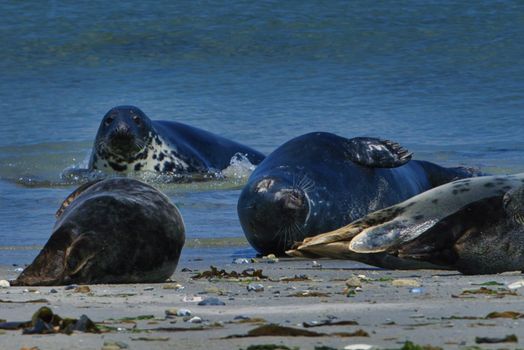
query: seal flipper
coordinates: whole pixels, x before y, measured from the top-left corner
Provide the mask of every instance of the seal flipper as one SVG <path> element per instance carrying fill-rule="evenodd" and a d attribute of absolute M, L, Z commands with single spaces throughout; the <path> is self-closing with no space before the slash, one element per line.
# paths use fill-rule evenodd
<path fill-rule="evenodd" d="M 103 179 L 100 179 L 96 180 L 90 181 L 80 186 L 67 196 L 55 214 L 55 217 L 58 218 L 62 215 L 66 208 L 80 195 L 86 190 L 95 184 L 101 181 Z"/>
<path fill-rule="evenodd" d="M 423 260 L 434 264 L 452 267 L 456 264 L 465 245 L 467 250 L 468 241 L 477 239 L 484 233 L 478 228 L 489 227 L 499 218 L 504 217 L 504 210 L 502 204 L 501 196 L 494 196 L 477 201 L 466 206 L 441 220 L 431 228 L 413 240 L 405 243 L 398 247 L 395 252 L 388 251 L 388 253 L 393 253 L 399 257 L 418 260 Z M 489 212 L 489 216 L 484 214 Z"/>
<path fill-rule="evenodd" d="M 296 243 L 291 250 L 286 251 L 286 254 L 297 257 L 306 257 L 311 258 L 326 257 L 342 259 L 355 259 L 355 254 L 350 249 L 350 244 L 353 238 L 368 228 L 378 224 L 389 222 L 394 219 L 401 209 L 394 206 L 371 213 L 364 217 L 338 229 L 312 237 L 307 238 L 302 242 Z"/>
<path fill-rule="evenodd" d="M 358 137 L 356 138 L 349 139 L 345 145 L 348 158 L 352 161 L 363 166 L 377 168 L 393 168 L 403 165 L 411 160 L 412 153 L 411 153 L 397 143 L 388 140 L 384 140 L 376 138 L 364 137 Z"/>
<path fill-rule="evenodd" d="M 24 270 L 12 284 L 22 286 L 43 285 L 57 285 L 62 283 L 64 269 L 64 265 L 67 247 L 69 247 L 73 239 L 71 230 L 62 226 L 52 234 L 49 240 L 41 251 L 31 264 L 27 267 Z"/>
<path fill-rule="evenodd" d="M 71 244 L 67 249 L 64 264 L 64 280 L 68 282 L 72 281 L 74 282 L 76 276 L 81 273 L 84 280 L 90 280 L 95 276 L 89 276 L 89 268 L 86 268 L 90 262 L 99 252 L 101 250 L 100 243 L 93 234 L 89 233 L 79 235 Z"/>

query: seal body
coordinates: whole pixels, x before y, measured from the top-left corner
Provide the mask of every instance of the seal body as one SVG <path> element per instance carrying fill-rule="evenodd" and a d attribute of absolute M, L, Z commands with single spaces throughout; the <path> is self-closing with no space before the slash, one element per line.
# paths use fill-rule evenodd
<path fill-rule="evenodd" d="M 122 173 L 141 171 L 149 171 L 161 173 L 178 174 L 204 173 L 222 170 L 230 165 L 231 159 L 237 155 L 245 156 L 252 164 L 256 165 L 264 159 L 264 155 L 253 149 L 204 130 L 180 123 L 169 121 L 154 121 L 148 118 L 139 108 L 132 106 L 119 106 L 110 110 L 103 118 L 97 133 L 88 169 Z"/>
<path fill-rule="evenodd" d="M 316 132 L 300 136 L 287 142 L 275 150 L 254 170 L 240 196 L 237 208 L 240 221 L 247 239 L 256 250 L 263 254 L 273 253 L 282 254 L 295 242 L 345 225 L 373 211 L 390 206 L 431 188 L 455 179 L 472 176 L 471 172 L 463 168 L 449 169 L 427 162 L 410 160 L 411 155 L 396 143 L 373 138 L 358 138 L 348 139 L 329 133 Z"/>
<path fill-rule="evenodd" d="M 416 268 L 427 267 L 458 270 L 467 274 L 478 274 L 497 273 L 524 269 L 524 173 L 515 175 L 499 176 L 487 176 L 455 181 L 427 191 L 396 205 L 372 213 L 342 228 L 307 239 L 288 253 L 295 256 L 326 257 L 356 260 L 386 268 Z"/>
<path fill-rule="evenodd" d="M 75 283 L 83 284 L 104 283 L 128 283 L 163 282 L 172 275 L 176 268 L 185 239 L 185 228 L 180 213 L 167 197 L 152 187 L 136 180 L 125 178 L 113 178 L 83 185 L 69 196 L 57 213 L 57 220 L 50 238 L 35 260 L 23 271 L 13 284 L 20 285 L 59 285 Z"/>

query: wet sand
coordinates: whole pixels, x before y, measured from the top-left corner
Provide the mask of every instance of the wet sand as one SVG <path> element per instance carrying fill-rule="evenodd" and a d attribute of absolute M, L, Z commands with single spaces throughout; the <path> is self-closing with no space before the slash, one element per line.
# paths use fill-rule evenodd
<path fill-rule="evenodd" d="M 241 272 L 247 269 L 260 269 L 267 278 L 193 278 L 199 273 L 209 270 L 209 264 L 198 257 L 180 264 L 171 282 L 156 284 L 110 285 L 90 285 L 87 293 L 76 292 L 72 289 L 66 290 L 63 286 L 30 288 L 14 287 L 0 289 L 0 318 L 9 321 L 26 321 L 40 306 L 47 306 L 60 316 L 77 318 L 84 314 L 96 323 L 103 323 L 107 332 L 99 334 L 75 332 L 71 335 L 60 334 L 44 335 L 23 335 L 21 330 L 0 331 L 0 349 L 30 348 L 36 346 L 40 349 L 102 349 L 106 342 L 106 349 L 172 349 L 246 349 L 253 344 L 276 344 L 303 349 L 341 349 L 351 344 L 367 344 L 382 348 L 401 348 L 406 341 L 450 349 L 461 349 L 473 346 L 491 349 L 524 347 L 524 328 L 520 319 L 504 318 L 485 318 L 492 312 L 514 311 L 524 313 L 524 288 L 508 291 L 507 284 L 523 279 L 520 273 L 508 273 L 499 275 L 465 276 L 455 272 L 426 270 L 420 271 L 392 271 L 376 269 L 348 261 L 319 260 L 316 265 L 310 260 L 284 259 L 271 263 L 266 260 L 240 264 L 223 261 L 215 264 L 218 269 Z M 233 335 L 245 335 L 249 331 L 266 324 L 273 324 L 326 334 L 318 337 L 294 336 L 270 336 L 235 338 L 226 338 Z M 513 333 L 517 338 L 519 343 L 476 344 L 476 337 L 502 338 Z M 198 300 L 215 297 L 226 305 L 198 306 Z M 166 316 L 166 310 L 189 309 L 192 316 Z M 3 267 L 0 271 L 0 279 L 16 277 L 13 267 Z M 353 321 L 359 324 L 328 325 L 313 327 L 304 327 L 328 321 L 334 322 Z M 349 337 L 347 333 L 354 333 L 362 329 L 368 336 Z M 48 301 L 41 303 L 17 303 L 42 298 Z M 193 323 L 188 320 L 196 315 L 203 323 Z M 263 286 L 263 291 L 248 291 L 248 287 L 261 288 L 258 284 Z M 502 285 L 483 285 L 487 282 L 497 282 Z M 349 278 L 353 287 L 347 287 L 346 282 Z M 347 336 L 334 336 L 342 331 Z M 483 292 L 493 294 L 478 294 L 481 287 Z"/>

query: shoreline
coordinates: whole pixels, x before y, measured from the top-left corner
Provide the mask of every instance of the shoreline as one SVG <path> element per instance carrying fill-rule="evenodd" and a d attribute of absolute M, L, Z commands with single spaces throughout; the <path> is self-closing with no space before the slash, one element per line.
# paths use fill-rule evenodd
<path fill-rule="evenodd" d="M 90 292 L 82 293 L 63 287 L 13 287 L 0 289 L 1 308 L 0 318 L 10 321 L 30 320 L 34 312 L 41 306 L 48 306 L 59 316 L 78 318 L 84 313 L 93 321 L 113 328 L 109 333 L 95 334 L 75 332 L 71 335 L 22 335 L 20 330 L 0 331 L 0 342 L 5 349 L 37 346 L 41 349 L 102 349 L 104 342 L 123 342 L 131 349 L 246 349 L 253 344 L 280 344 L 290 348 L 311 349 L 324 346 L 339 350 L 350 344 L 367 344 L 382 348 L 400 349 L 405 341 L 451 349 L 462 349 L 472 345 L 484 348 L 515 348 L 524 343 L 524 330 L 519 319 L 503 318 L 485 318 L 489 313 L 509 311 L 523 312 L 524 289 L 515 289 L 513 294 L 505 294 L 508 284 L 522 279 L 521 274 L 509 273 L 494 275 L 466 276 L 454 272 L 433 270 L 399 271 L 382 270 L 349 261 L 321 260 L 316 261 L 285 258 L 273 263 L 269 260 L 257 259 L 255 263 L 234 264 L 221 258 L 212 263 L 198 259 L 181 261 L 170 282 L 155 284 L 89 285 Z M 291 336 L 269 336 L 238 338 L 225 338 L 246 333 L 268 323 L 296 329 L 324 333 L 321 337 Z M 194 278 L 197 274 L 210 270 L 210 264 L 228 272 L 259 268 L 268 279 L 244 278 Z M 476 344 L 475 337 L 490 337 L 501 338 L 513 334 L 517 337 L 519 343 Z M 190 309 L 191 317 L 166 316 L 166 310 Z M 199 306 L 198 302 L 207 298 L 217 298 L 226 305 Z M 337 337 L 332 333 L 354 333 L 362 329 L 368 337 Z M 304 322 L 314 325 L 329 321 L 345 323 L 305 328 Z M 497 294 L 463 293 L 487 288 Z M 15 303 L 42 298 L 49 302 L 43 303 Z M 1 267 L 0 278 L 8 277 L 6 267 Z M 196 315 L 203 323 L 193 323 L 188 321 Z M 349 292 L 346 283 L 360 287 Z M 481 285 L 487 282 L 497 282 L 501 285 Z M 347 321 L 355 321 L 359 325 L 346 325 Z"/>

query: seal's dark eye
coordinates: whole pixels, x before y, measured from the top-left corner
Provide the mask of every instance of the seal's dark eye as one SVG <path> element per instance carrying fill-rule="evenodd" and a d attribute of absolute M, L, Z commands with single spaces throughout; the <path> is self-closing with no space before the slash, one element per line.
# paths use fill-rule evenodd
<path fill-rule="evenodd" d="M 134 115 L 133 118 L 132 118 L 136 125 L 140 125 L 141 123 L 141 121 L 139 117 L 140 116 Z"/>
<path fill-rule="evenodd" d="M 105 121 L 104 122 L 106 126 L 108 126 L 113 122 L 114 118 L 115 117 L 109 116 L 105 119 Z"/>

